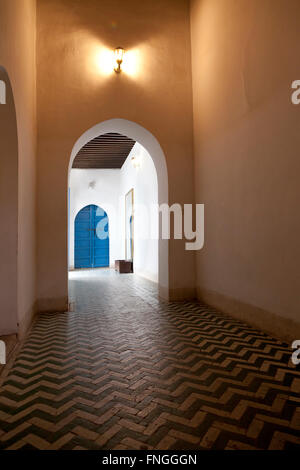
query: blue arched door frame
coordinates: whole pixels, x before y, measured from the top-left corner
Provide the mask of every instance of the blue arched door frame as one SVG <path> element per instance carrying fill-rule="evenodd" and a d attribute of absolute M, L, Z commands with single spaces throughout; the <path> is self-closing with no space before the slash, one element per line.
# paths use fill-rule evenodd
<path fill-rule="evenodd" d="M 109 267 L 109 223 L 107 213 L 101 208 L 95 205 L 88 205 L 79 211 L 75 219 L 75 245 L 74 249 L 75 261 L 75 269 L 86 268 Z"/>

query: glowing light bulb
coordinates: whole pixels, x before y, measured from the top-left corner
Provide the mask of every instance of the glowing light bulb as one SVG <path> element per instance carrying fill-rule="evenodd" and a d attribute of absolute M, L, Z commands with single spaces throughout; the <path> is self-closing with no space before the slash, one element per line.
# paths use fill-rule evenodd
<path fill-rule="evenodd" d="M 122 69 L 121 70 L 122 61 L 123 63 L 124 52 L 125 52 L 123 48 L 119 46 L 115 50 L 115 60 L 117 65 L 116 65 L 114 69 L 116 73 L 120 73 Z"/>

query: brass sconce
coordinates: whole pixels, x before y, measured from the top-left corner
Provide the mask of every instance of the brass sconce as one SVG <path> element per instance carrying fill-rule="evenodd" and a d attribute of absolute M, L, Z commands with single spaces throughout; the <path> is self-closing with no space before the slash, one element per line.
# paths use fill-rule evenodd
<path fill-rule="evenodd" d="M 137 156 L 133 156 L 131 159 L 131 162 L 134 168 L 136 168 L 140 167 L 140 160 Z"/>
<path fill-rule="evenodd" d="M 124 48 L 123 48 L 119 46 L 119 47 L 116 48 L 114 52 L 115 54 L 115 60 L 117 65 L 115 66 L 114 70 L 116 73 L 120 73 L 122 71 L 121 69 L 121 65 L 123 61 L 124 53 L 125 52 Z"/>

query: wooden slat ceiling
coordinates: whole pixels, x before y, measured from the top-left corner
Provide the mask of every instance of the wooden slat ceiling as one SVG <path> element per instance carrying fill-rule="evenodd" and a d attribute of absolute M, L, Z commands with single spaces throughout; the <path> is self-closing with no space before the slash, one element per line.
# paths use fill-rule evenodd
<path fill-rule="evenodd" d="M 123 135 L 116 133 L 109 133 L 98 136 L 84 145 L 77 154 L 73 163 L 73 168 L 82 169 L 120 169 L 123 165 L 134 145 L 135 141 Z"/>

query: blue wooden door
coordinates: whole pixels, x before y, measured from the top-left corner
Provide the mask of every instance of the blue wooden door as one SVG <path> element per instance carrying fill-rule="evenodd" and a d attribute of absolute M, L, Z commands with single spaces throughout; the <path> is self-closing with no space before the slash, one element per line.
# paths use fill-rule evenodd
<path fill-rule="evenodd" d="M 90 205 L 83 208 L 77 215 L 75 221 L 75 268 L 84 268 L 109 267 L 109 232 L 108 217 L 105 211 L 96 205 Z"/>

